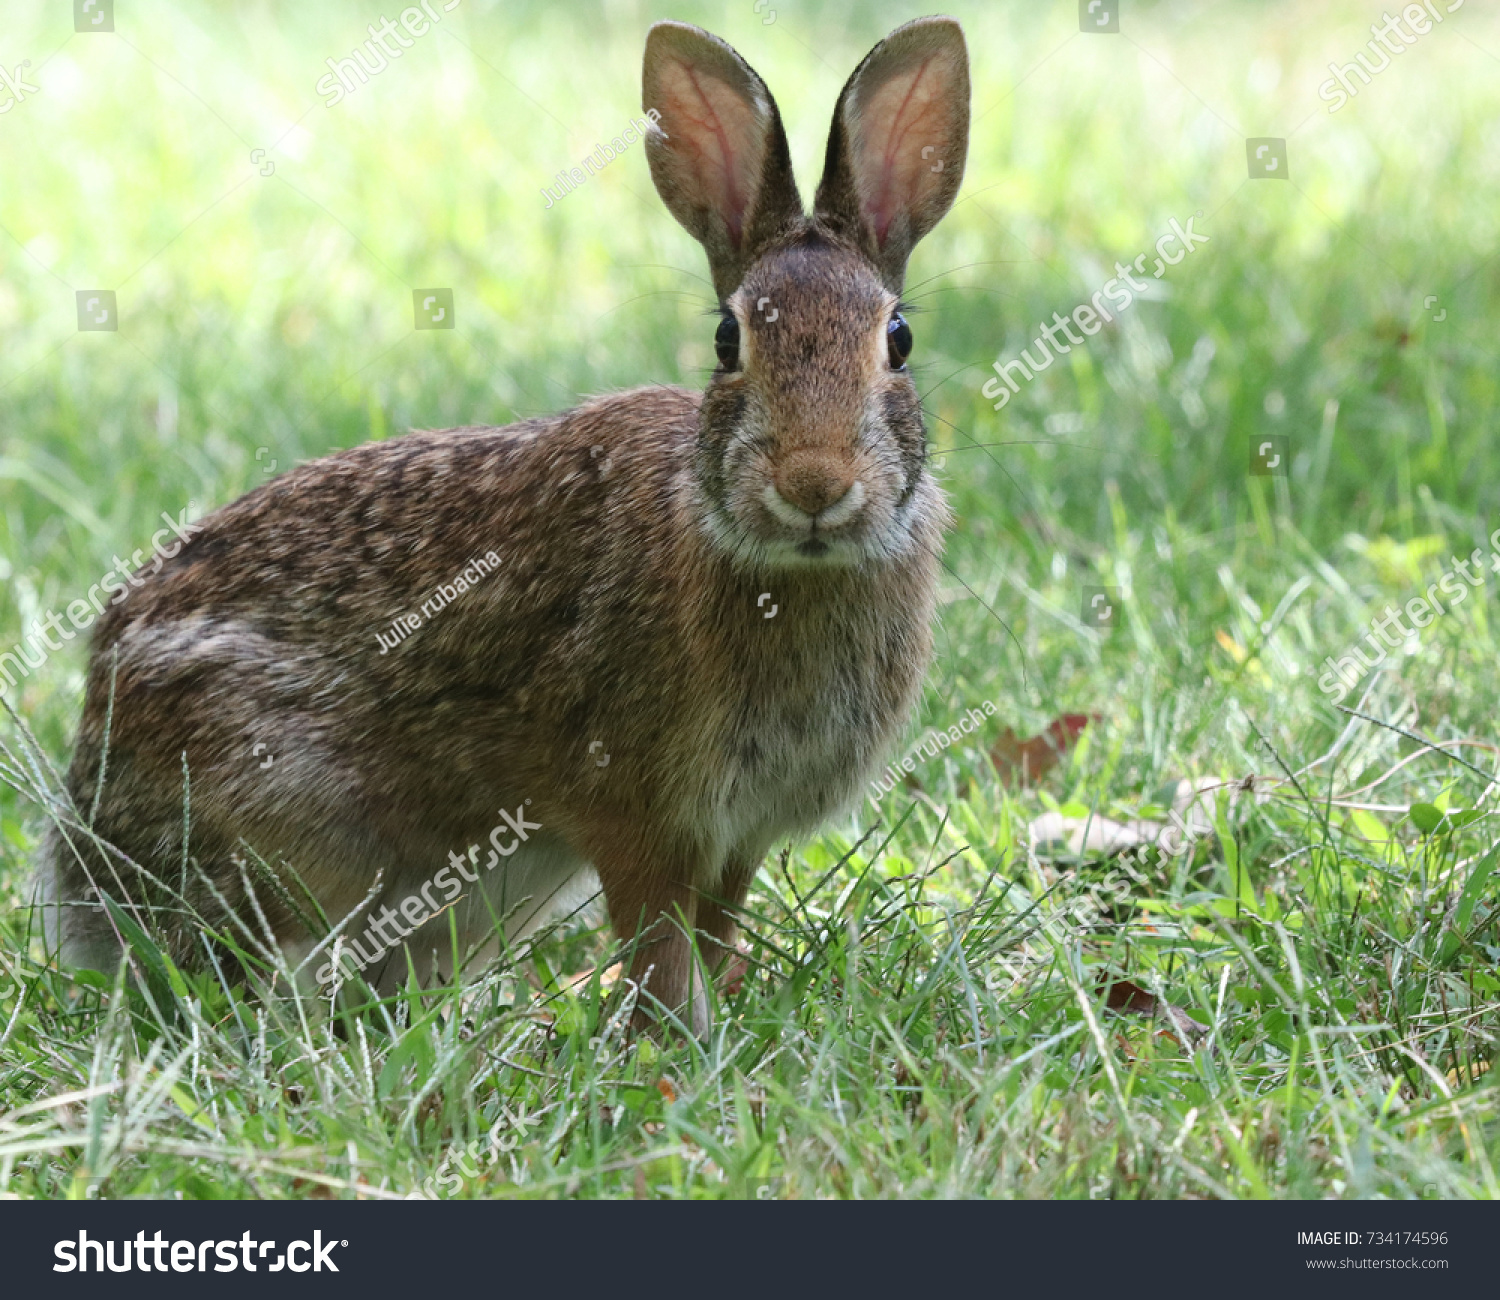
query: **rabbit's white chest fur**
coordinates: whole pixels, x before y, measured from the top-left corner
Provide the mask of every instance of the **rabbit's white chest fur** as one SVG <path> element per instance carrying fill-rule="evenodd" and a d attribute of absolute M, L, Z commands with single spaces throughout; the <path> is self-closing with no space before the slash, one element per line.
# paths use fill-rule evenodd
<path fill-rule="evenodd" d="M 800 692 L 789 701 L 764 699 L 743 715 L 725 738 L 728 760 L 714 788 L 705 792 L 705 802 L 698 814 L 711 842 L 730 850 L 739 845 L 763 846 L 811 831 L 852 800 L 861 786 L 860 774 L 850 771 L 856 754 L 874 739 L 853 734 L 849 719 L 835 707 L 808 710 Z"/>
<path fill-rule="evenodd" d="M 784 605 L 774 627 L 769 621 L 725 656 L 726 671 L 712 702 L 683 712 L 686 728 L 701 727 L 695 742 L 702 757 L 677 815 L 704 840 L 709 877 L 699 883 L 711 888 L 726 857 L 760 859 L 773 843 L 809 833 L 856 800 L 866 778 L 892 743 L 915 698 L 921 679 L 901 650 L 926 639 L 925 611 L 880 610 L 857 586 L 849 592 L 816 584 L 783 584 Z"/>

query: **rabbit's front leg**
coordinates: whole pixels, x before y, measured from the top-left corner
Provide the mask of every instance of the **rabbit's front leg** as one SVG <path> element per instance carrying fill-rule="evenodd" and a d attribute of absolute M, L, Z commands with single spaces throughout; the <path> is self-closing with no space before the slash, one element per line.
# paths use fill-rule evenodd
<path fill-rule="evenodd" d="M 707 1036 L 710 1024 L 706 974 L 694 937 L 699 893 L 690 882 L 697 873 L 695 854 L 628 852 L 617 846 L 595 858 L 594 865 L 602 886 L 615 933 L 633 954 L 627 978 L 640 990 L 632 1028 L 638 1031 L 656 1026 L 663 1020 L 662 1008 L 680 1017 L 697 1037 Z"/>
<path fill-rule="evenodd" d="M 703 891 L 697 905 L 697 928 L 703 959 L 720 980 L 721 991 L 726 987 L 725 979 L 743 979 L 744 963 L 737 949 L 738 926 L 737 919 L 763 855 L 746 851 L 737 851 L 731 854 L 717 886 Z"/>

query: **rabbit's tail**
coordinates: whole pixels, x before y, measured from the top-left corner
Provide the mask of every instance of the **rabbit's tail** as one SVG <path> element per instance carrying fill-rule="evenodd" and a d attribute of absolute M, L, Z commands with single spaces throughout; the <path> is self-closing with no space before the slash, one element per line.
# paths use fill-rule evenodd
<path fill-rule="evenodd" d="M 34 926 L 47 958 L 64 966 L 115 971 L 132 936 L 138 932 L 181 965 L 194 965 L 203 956 L 199 933 L 242 931 L 232 918 L 248 919 L 257 931 L 255 911 L 281 916 L 282 900 L 267 891 L 248 907 L 247 879 L 252 893 L 268 870 L 253 854 L 233 852 L 228 845 L 195 837 L 193 858 L 184 862 L 179 838 L 169 836 L 155 846 L 148 865 L 120 849 L 96 828 L 53 821 L 45 837 L 31 889 Z"/>
<path fill-rule="evenodd" d="M 55 827 L 48 827 L 30 886 L 30 902 L 34 931 L 40 938 L 45 956 L 48 961 L 61 956 L 63 946 L 63 926 L 57 870 L 57 832 Z"/>
<path fill-rule="evenodd" d="M 55 820 L 47 829 L 32 882 L 30 899 L 34 926 L 46 959 L 67 966 L 112 971 L 118 963 L 121 950 L 106 910 L 93 892 L 81 855 L 86 849 Z"/>

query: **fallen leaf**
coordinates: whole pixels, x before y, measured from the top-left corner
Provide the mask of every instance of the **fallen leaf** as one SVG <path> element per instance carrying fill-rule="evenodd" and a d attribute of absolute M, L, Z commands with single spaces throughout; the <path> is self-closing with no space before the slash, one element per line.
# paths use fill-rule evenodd
<path fill-rule="evenodd" d="M 1030 838 L 1036 849 L 1079 856 L 1090 854 L 1110 855 L 1151 843 L 1173 856 L 1215 830 L 1216 797 L 1218 790 L 1228 788 L 1228 804 L 1233 809 L 1241 792 L 1250 789 L 1257 804 L 1271 798 L 1269 790 L 1255 790 L 1253 780 L 1229 781 L 1219 778 L 1171 780 L 1157 791 L 1151 802 L 1170 807 L 1167 822 L 1143 817 L 1121 822 L 1096 814 L 1084 817 L 1071 816 L 1058 812 L 1047 812 L 1034 819 L 1030 826 Z"/>
<path fill-rule="evenodd" d="M 1166 1020 L 1191 1042 L 1207 1033 L 1207 1028 L 1195 1020 L 1182 1009 L 1153 995 L 1137 984 L 1127 979 L 1110 980 L 1101 976 L 1100 986 L 1105 992 L 1105 1007 L 1120 1014 L 1135 1014 Z"/>
<path fill-rule="evenodd" d="M 580 991 L 587 986 L 595 973 L 592 967 L 564 978 L 564 984 L 572 990 Z M 622 963 L 616 962 L 600 973 L 600 983 L 601 991 L 607 991 L 619 978 L 623 969 Z"/>
<path fill-rule="evenodd" d="M 1247 653 L 1244 648 L 1239 645 L 1230 634 L 1221 629 L 1215 630 L 1215 636 L 1218 643 L 1233 659 L 1237 665 L 1244 663 L 1247 657 Z"/>
<path fill-rule="evenodd" d="M 675 1102 L 677 1098 L 675 1087 L 669 1079 L 663 1076 L 656 1081 L 655 1086 L 659 1092 L 668 1104 Z"/>
<path fill-rule="evenodd" d="M 1132 1012 L 1145 1015 L 1155 1015 L 1159 999 L 1130 980 L 1119 980 L 1107 985 L 1105 1004 L 1108 1009 L 1119 1012 Z"/>
<path fill-rule="evenodd" d="M 1156 840 L 1164 828 L 1160 823 L 1141 818 L 1124 824 L 1103 816 L 1071 817 L 1059 812 L 1049 811 L 1034 819 L 1029 826 L 1031 842 L 1040 850 L 1050 850 L 1054 853 L 1065 852 L 1074 856 L 1089 854 L 1112 855 Z"/>
<path fill-rule="evenodd" d="M 1450 1068 L 1446 1073 L 1446 1078 L 1450 1086 L 1456 1088 L 1477 1085 L 1478 1079 L 1490 1070 L 1491 1062 L 1487 1061 L 1471 1061 L 1462 1070 L 1458 1067 Z"/>
<path fill-rule="evenodd" d="M 1054 719 L 1040 734 L 1021 741 L 1012 729 L 1006 728 L 990 749 L 990 757 L 1005 785 L 1024 784 L 1034 780 L 1058 764 L 1062 756 L 1069 751 L 1090 721 L 1096 721 L 1102 716 L 1097 713 L 1083 714 L 1066 714 Z"/>
<path fill-rule="evenodd" d="M 742 991 L 748 971 L 748 947 L 743 943 L 739 943 L 734 953 L 730 955 L 716 978 L 723 996 L 734 996 Z"/>

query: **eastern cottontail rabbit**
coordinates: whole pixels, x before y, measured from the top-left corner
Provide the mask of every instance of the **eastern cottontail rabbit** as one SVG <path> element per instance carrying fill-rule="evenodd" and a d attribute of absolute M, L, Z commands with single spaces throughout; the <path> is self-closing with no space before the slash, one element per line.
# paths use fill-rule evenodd
<path fill-rule="evenodd" d="M 645 143 L 653 180 L 668 209 L 705 246 L 723 315 L 715 339 L 720 364 L 703 394 L 655 385 L 595 399 L 563 414 L 501 427 L 421 432 L 341 452 L 291 470 L 199 522 L 200 532 L 99 622 L 69 789 L 77 814 L 52 830 L 39 890 L 50 937 L 72 963 L 114 967 L 119 937 L 97 891 L 149 912 L 181 960 L 204 950 L 182 903 L 223 924 L 231 908 L 327 983 L 337 971 L 279 891 L 255 888 L 246 849 L 295 871 L 334 922 L 362 906 L 380 871 L 380 894 L 340 937 L 339 950 L 379 988 L 452 962 L 451 909 L 462 945 L 491 936 L 500 916 L 512 938 L 601 883 L 616 935 L 636 942 L 630 977 L 701 1033 L 709 1023 L 699 950 L 733 946 L 735 912 L 768 848 L 850 805 L 909 720 L 926 666 L 946 503 L 924 466 L 925 431 L 898 299 L 910 250 L 950 207 L 965 168 L 969 94 L 966 46 L 957 21 L 929 17 L 898 28 L 860 63 L 839 97 L 812 216 L 804 216 L 777 107 L 761 79 L 719 38 L 675 21 L 652 27 L 644 56 L 644 107 L 660 112 Z M 121 852 L 108 856 L 78 831 L 93 809 L 92 831 Z"/>

